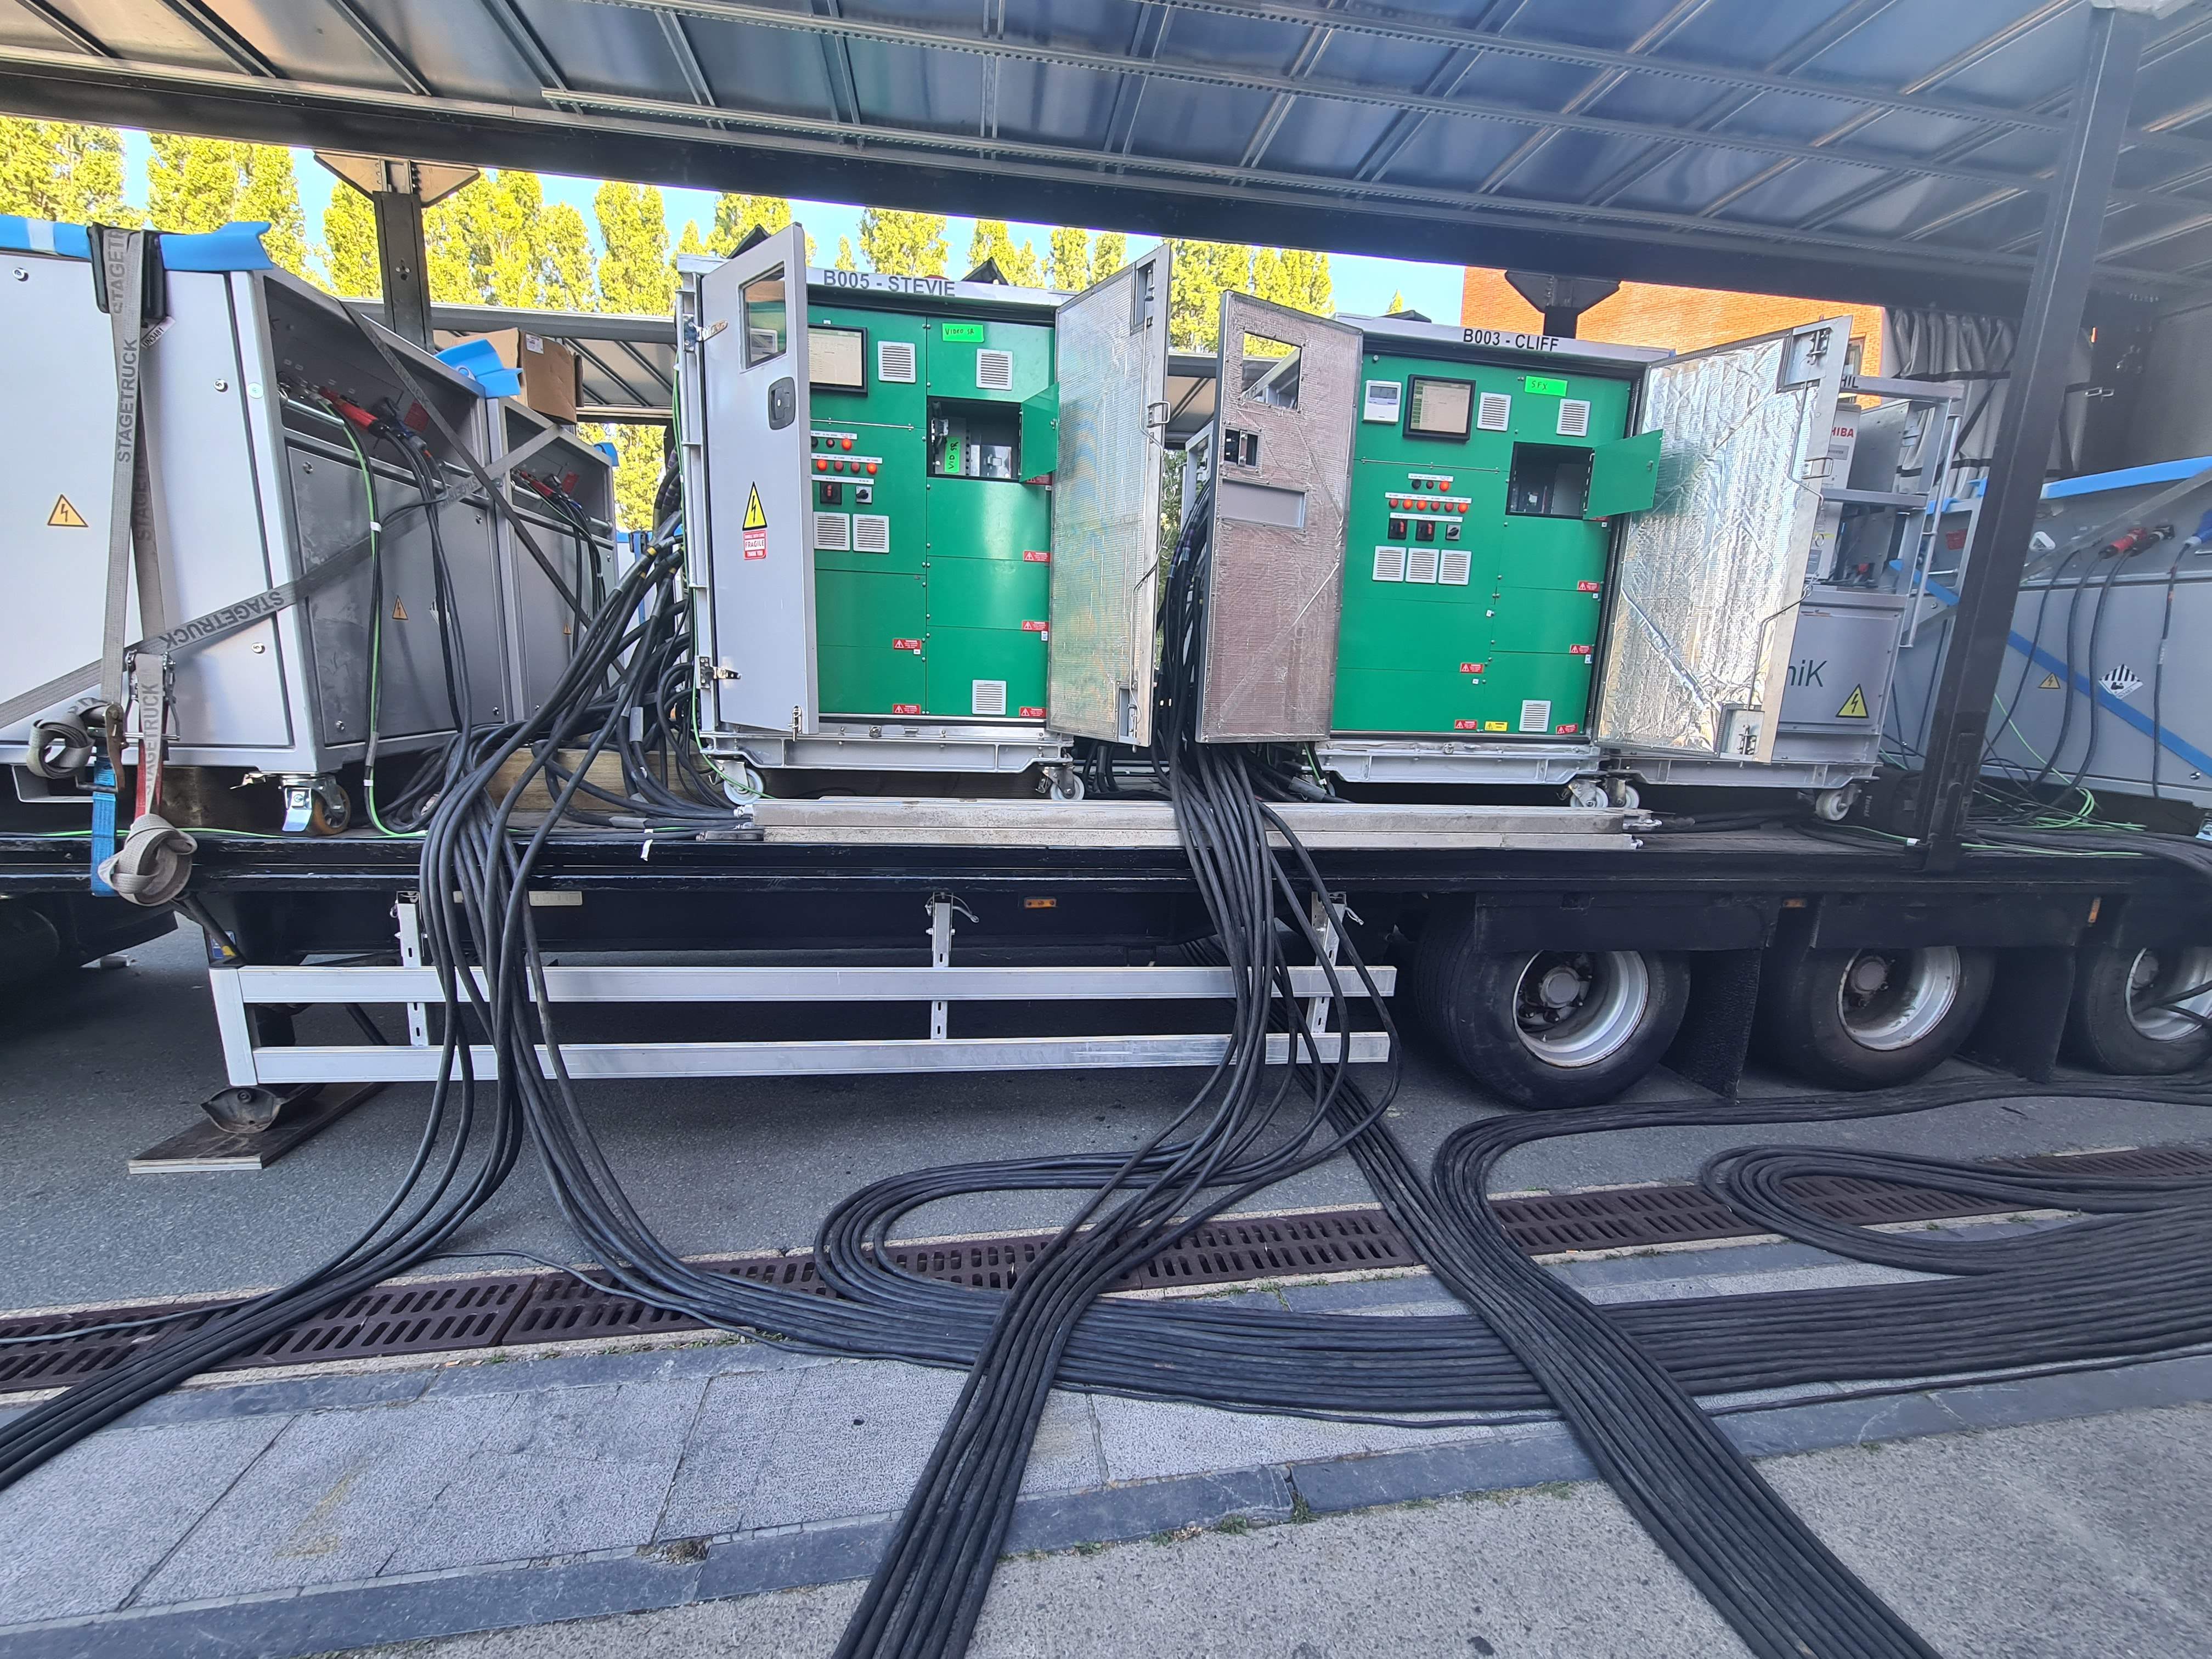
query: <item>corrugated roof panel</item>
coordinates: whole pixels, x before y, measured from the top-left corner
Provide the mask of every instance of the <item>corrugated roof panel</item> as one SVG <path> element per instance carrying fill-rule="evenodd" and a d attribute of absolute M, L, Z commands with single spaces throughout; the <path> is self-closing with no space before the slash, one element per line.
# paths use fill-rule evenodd
<path fill-rule="evenodd" d="M 89 34 L 74 37 L 0 6 L 0 107 L 73 119 L 149 119 L 274 141 L 428 149 L 438 158 L 761 190 L 966 214 L 1036 212 L 1130 228 L 1446 258 L 1479 236 L 1515 264 L 1849 296 L 2015 304 L 2045 200 L 2033 174 L 2056 155 L 2088 11 L 2078 0 L 1456 0 L 1392 9 L 1305 0 L 58 0 Z M 2128 286 L 2163 268 L 2198 286 L 2193 224 L 2212 189 L 2189 183 L 2172 204 L 2125 199 L 2212 168 L 2212 143 L 2149 141 L 2124 160 L 2109 234 Z M 2134 112 L 2137 126 L 2196 135 L 2212 69 L 2212 0 L 2154 25 Z"/>

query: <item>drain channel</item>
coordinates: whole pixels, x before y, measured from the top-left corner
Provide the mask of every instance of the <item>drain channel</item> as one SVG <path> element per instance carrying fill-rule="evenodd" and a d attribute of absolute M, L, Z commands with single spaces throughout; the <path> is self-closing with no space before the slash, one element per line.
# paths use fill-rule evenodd
<path fill-rule="evenodd" d="M 647 1306 L 613 1291 L 603 1277 L 535 1273 L 387 1285 L 362 1293 L 225 1364 L 223 1370 L 684 1332 L 705 1328 L 688 1316 Z M 1115 1291 L 1180 1289 L 1420 1266 L 1417 1254 L 1378 1208 L 1366 1207 L 1276 1215 L 1230 1215 L 1206 1224 L 1117 1281 Z M 1529 1255 L 1713 1242 L 1753 1236 L 1758 1231 L 1697 1187 L 1667 1184 L 1494 1200 L 1509 1235 Z M 54 1334 L 190 1309 L 188 1316 L 148 1329 L 0 1346 L 0 1394 L 64 1387 L 108 1369 L 137 1349 L 198 1327 L 224 1304 L 211 1301 L 0 1318 L 0 1338 Z M 1788 1183 L 1814 1209 L 1834 1220 L 1867 1225 L 1971 1217 L 1995 1211 L 1984 1200 L 1850 1177 L 1819 1176 Z M 891 1261 L 907 1271 L 941 1282 L 1002 1291 L 1014 1283 L 1054 1235 L 1044 1232 L 986 1239 L 892 1244 Z M 1993 1166 L 2117 1175 L 2199 1177 L 2212 1174 L 2212 1150 L 2176 1146 L 1991 1160 Z M 830 1295 L 806 1250 L 778 1255 L 706 1258 L 700 1266 L 799 1294 Z"/>

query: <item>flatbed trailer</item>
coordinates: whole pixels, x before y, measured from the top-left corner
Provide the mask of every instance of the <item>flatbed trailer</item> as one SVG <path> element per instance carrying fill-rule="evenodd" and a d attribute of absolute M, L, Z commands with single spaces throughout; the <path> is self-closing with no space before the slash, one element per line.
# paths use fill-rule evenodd
<path fill-rule="evenodd" d="M 1309 848 L 1361 960 L 1482 1084 L 1526 1105 L 1553 1105 L 1616 1093 L 1656 1064 L 1717 1092 L 1732 1093 L 1753 1049 L 1815 1079 L 1860 1085 L 1957 1053 L 2039 1081 L 2052 1076 L 2071 1022 L 2166 1030 L 2150 1053 L 2192 1061 L 2205 1042 L 2196 979 L 2172 1018 L 2111 1000 L 2110 959 L 2199 966 L 2212 933 L 2212 889 L 2187 867 L 2154 855 L 1970 844 L 1950 868 L 1927 869 L 1918 847 L 1820 824 L 1702 830 L 1632 810 L 1298 804 L 1283 809 Z M 563 975 L 551 994 L 574 1007 L 564 1050 L 577 1076 L 707 1076 L 1208 1063 L 1207 1006 L 1227 996 L 1226 971 L 1206 965 L 1206 915 L 1163 801 L 835 801 L 760 804 L 753 825 L 702 830 L 561 829 L 548 840 L 532 877 L 533 922 Z M 202 837 L 191 891 L 236 951 L 210 968 L 232 1086 L 254 1090 L 427 1079 L 435 1073 L 439 992 L 418 949 L 416 843 L 356 832 L 330 837 Z M 1935 972 L 1940 1007 L 1869 1048 L 1868 1077 L 1838 1075 L 1797 1026 L 1820 1006 L 1880 1010 Z M 82 890 L 82 842 L 0 836 L 0 894 L 35 902 Z M 314 1003 L 404 1007 L 407 1034 L 390 1045 L 303 1042 L 292 1015 Z M 1388 1043 L 1374 1018 L 1353 1036 L 1355 1056 L 1381 1060 Z M 1589 1018 L 1626 995 L 1610 1036 Z M 1851 987 L 1874 962 L 1898 984 Z M 1527 1036 L 1517 1049 L 1481 1041 L 1484 1030 Z M 1315 963 L 1299 993 L 1318 999 L 1326 987 Z M 1807 963 L 1836 980 L 1806 989 Z"/>

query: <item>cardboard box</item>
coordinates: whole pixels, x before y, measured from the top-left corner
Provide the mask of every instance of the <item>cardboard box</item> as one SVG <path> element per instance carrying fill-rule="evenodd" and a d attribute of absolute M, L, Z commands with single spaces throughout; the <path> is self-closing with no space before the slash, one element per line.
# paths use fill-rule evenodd
<path fill-rule="evenodd" d="M 559 340 L 516 329 L 505 329 L 475 337 L 490 343 L 504 365 L 520 370 L 523 383 L 518 399 L 535 412 L 556 422 L 575 422 L 579 386 L 579 359 L 573 349 Z"/>

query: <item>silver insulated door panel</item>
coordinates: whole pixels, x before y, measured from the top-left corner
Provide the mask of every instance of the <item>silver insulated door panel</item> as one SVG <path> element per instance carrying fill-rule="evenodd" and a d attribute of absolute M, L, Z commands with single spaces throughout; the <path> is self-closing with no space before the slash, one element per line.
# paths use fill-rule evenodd
<path fill-rule="evenodd" d="M 1054 322 L 1060 398 L 1057 466 L 1054 481 L 1048 703 L 1054 732 L 1142 745 L 1151 741 L 1162 440 L 1166 396 L 1168 252 L 1164 248 L 1062 305 Z"/>
<path fill-rule="evenodd" d="M 0 579 L 9 602 L 0 611 L 0 704 L 47 689 L 38 708 L 0 728 L 0 751 L 18 758 L 33 719 L 46 708 L 76 704 L 96 688 L 101 646 L 115 403 L 109 320 L 94 304 L 89 266 L 83 261 L 15 253 L 7 261 L 14 279 L 0 283 L 0 330 L 12 392 L 0 405 L 0 434 L 9 464 L 0 474 Z"/>
<path fill-rule="evenodd" d="M 1786 688 L 1792 635 L 1820 503 L 1815 460 L 1825 464 L 1847 339 L 1846 319 L 1658 362 L 1646 373 L 1638 430 L 1663 433 L 1653 507 L 1631 517 L 1620 541 L 1595 735 L 1602 744 L 1717 753 L 1764 762 L 1771 758 L 1778 722 L 1750 711 L 1778 711 Z"/>
<path fill-rule="evenodd" d="M 1214 501 L 1198 727 L 1201 741 L 1316 740 L 1329 732 L 1340 612 L 1346 516 L 1361 335 L 1345 325 L 1231 292 L 1222 298 L 1219 410 L 1214 440 Z"/>

